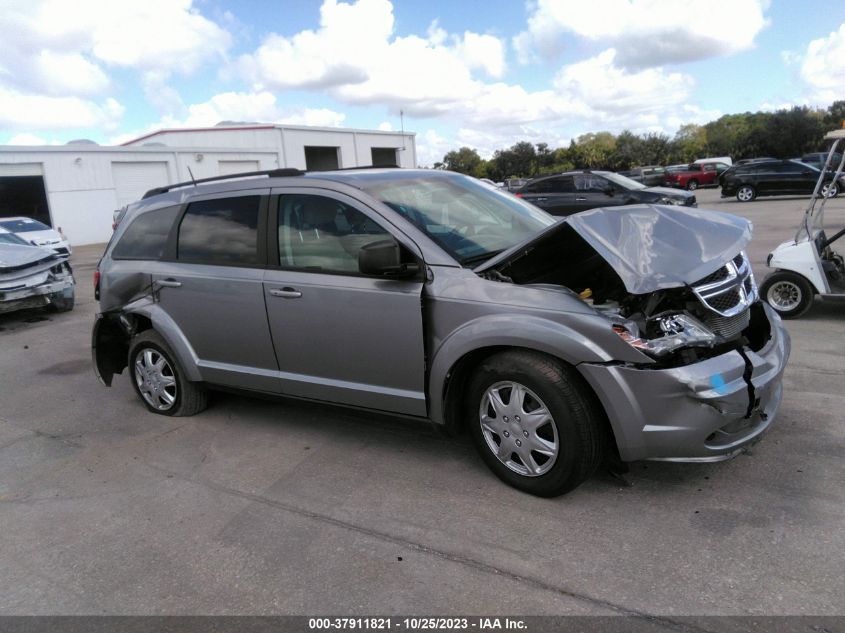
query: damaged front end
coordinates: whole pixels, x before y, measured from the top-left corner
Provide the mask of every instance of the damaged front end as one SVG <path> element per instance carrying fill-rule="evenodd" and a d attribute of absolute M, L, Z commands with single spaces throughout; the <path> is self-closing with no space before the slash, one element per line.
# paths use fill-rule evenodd
<path fill-rule="evenodd" d="M 607 321 L 609 330 L 642 354 L 642 362 L 581 363 L 578 368 L 602 401 L 613 426 L 622 460 L 657 459 L 711 461 L 728 458 L 759 437 L 771 423 L 781 398 L 781 378 L 789 353 L 789 339 L 777 316 L 759 301 L 755 280 L 744 249 L 752 233 L 748 221 L 722 213 L 647 205 L 593 210 L 567 218 L 531 241 L 496 258 L 476 272 L 487 278 L 535 286 L 567 286 Z"/>
<path fill-rule="evenodd" d="M 47 307 L 55 305 L 72 305 L 75 283 L 70 265 L 66 256 L 59 255 L 49 249 L 13 244 L 0 244 L 0 314 L 25 309 Z"/>

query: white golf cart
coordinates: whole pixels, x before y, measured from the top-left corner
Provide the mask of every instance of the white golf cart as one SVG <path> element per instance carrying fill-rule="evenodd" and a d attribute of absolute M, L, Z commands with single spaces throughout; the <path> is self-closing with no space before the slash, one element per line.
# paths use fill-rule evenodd
<path fill-rule="evenodd" d="M 833 251 L 831 245 L 845 235 L 845 227 L 828 236 L 824 229 L 824 208 L 828 198 L 820 192 L 827 190 L 827 182 L 838 182 L 845 166 L 845 155 L 840 161 L 832 180 L 828 177 L 830 164 L 838 147 L 845 139 L 845 128 L 828 133 L 824 139 L 834 141 L 820 174 L 802 223 L 793 240 L 781 244 L 768 255 L 767 266 L 773 269 L 761 286 L 761 297 L 784 318 L 796 318 L 805 313 L 812 305 L 815 295 L 845 297 L 845 264 L 842 256 Z"/>

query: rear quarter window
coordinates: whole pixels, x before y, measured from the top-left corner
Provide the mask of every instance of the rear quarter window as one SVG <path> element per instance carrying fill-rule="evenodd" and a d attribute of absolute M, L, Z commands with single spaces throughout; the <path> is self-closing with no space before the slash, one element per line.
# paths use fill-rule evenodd
<path fill-rule="evenodd" d="M 112 259 L 134 259 L 157 260 L 163 257 L 169 234 L 179 210 L 179 206 L 175 206 L 147 212 L 137 216 L 126 229 L 112 252 Z"/>

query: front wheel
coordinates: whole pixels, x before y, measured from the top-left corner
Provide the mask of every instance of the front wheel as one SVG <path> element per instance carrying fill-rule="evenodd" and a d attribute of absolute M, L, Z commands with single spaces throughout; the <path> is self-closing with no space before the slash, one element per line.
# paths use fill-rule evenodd
<path fill-rule="evenodd" d="M 466 410 L 474 443 L 486 465 L 503 481 L 518 489 L 542 497 L 553 497 L 569 492 L 591 476 L 603 458 L 605 443 L 605 424 L 601 410 L 576 372 L 551 358 L 535 352 L 515 350 L 494 355 L 480 366 L 470 382 Z"/>
<path fill-rule="evenodd" d="M 205 389 L 199 384 L 186 380 L 174 354 L 162 337 L 153 330 L 146 330 L 138 335 L 132 340 L 129 352 L 128 365 L 130 369 L 130 377 L 136 392 L 150 411 L 161 415 L 174 416 L 189 416 L 204 410 L 208 404 Z"/>
<path fill-rule="evenodd" d="M 777 271 L 767 277 L 761 287 L 761 295 L 770 306 L 784 319 L 798 318 L 809 310 L 813 302 L 815 293 L 811 284 L 806 278 L 799 274 L 787 271 Z"/>
<path fill-rule="evenodd" d="M 737 191 L 736 196 L 737 200 L 741 202 L 749 202 L 755 199 L 757 194 L 755 188 L 749 185 L 742 185 Z"/>
<path fill-rule="evenodd" d="M 690 180 L 687 184 L 687 190 L 692 191 L 693 191 L 697 190 L 698 186 L 698 182 L 695 180 Z"/>

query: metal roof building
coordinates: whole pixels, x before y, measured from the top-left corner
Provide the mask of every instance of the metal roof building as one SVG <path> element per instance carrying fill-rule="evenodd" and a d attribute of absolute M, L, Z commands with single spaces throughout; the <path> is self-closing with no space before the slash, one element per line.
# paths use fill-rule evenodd
<path fill-rule="evenodd" d="M 149 189 L 173 183 L 219 175 L 284 167 L 312 170 L 378 165 L 416 166 L 415 134 L 411 133 L 264 124 L 221 124 L 212 128 L 166 129 L 131 140 L 120 146 L 101 146 L 89 141 L 73 141 L 63 146 L 0 146 L 0 216 L 24 215 L 61 229 L 74 246 L 104 242 L 111 236 L 113 211 L 139 198 Z"/>

